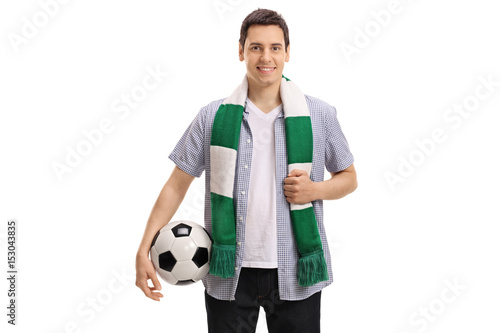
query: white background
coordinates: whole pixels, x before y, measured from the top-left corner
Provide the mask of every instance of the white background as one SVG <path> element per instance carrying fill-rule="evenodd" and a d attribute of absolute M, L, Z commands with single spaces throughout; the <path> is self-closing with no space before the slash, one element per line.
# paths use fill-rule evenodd
<path fill-rule="evenodd" d="M 18 220 L 18 327 L 6 324 L 7 286 L 5 277 L 0 284 L 1 330 L 28 332 L 63 332 L 72 325 L 80 332 L 131 331 L 206 332 L 202 282 L 189 287 L 175 287 L 163 283 L 164 298 L 158 303 L 146 298 L 135 285 L 135 255 L 154 201 L 175 165 L 167 157 L 200 108 L 212 101 L 228 96 L 245 75 L 245 65 L 238 60 L 237 51 L 240 26 L 245 16 L 258 7 L 274 9 L 283 15 L 290 29 L 291 54 L 283 72 L 305 92 L 336 106 L 339 120 L 354 156 L 360 186 L 354 193 L 338 201 L 325 202 L 325 221 L 333 258 L 334 283 L 323 292 L 322 327 L 324 332 L 498 332 L 500 286 L 498 227 L 499 133 L 500 82 L 498 33 L 500 24 L 493 2 L 487 0 L 461 1 L 400 0 L 398 10 L 382 28 L 371 13 L 388 9 L 390 1 L 219 1 L 229 7 L 218 11 L 214 1 L 72 1 L 60 5 L 57 11 L 19 46 L 12 43 L 13 36 L 22 37 L 27 24 L 41 15 L 43 1 L 2 2 L 0 6 L 1 35 L 0 94 L 1 189 L 0 194 L 1 256 L 6 275 L 6 230 L 8 218 Z M 80 163 L 59 180 L 52 163 L 65 163 L 68 147 L 75 149 L 85 138 L 83 131 L 95 130 L 103 119 L 110 119 L 114 126 Z M 112 104 L 141 84 L 149 66 L 168 73 L 161 84 L 122 119 Z M 175 218 L 203 222 L 202 204 L 204 176 L 195 180 Z M 486 96 L 457 126 L 443 118 L 454 104 L 473 103 L 476 88 Z M 402 160 L 411 158 L 418 164 L 390 189 L 386 173 L 397 174 Z M 425 155 L 415 142 L 429 140 L 437 127 L 446 137 Z M 357 38 L 358 52 L 347 58 L 341 49 L 342 43 L 354 44 Z M 372 28 L 367 46 L 360 44 L 359 30 Z M 481 85 L 480 76 L 498 83 L 489 91 Z M 103 302 L 96 311 L 88 304 L 93 297 Z M 260 316 L 258 332 L 266 332 L 264 318 Z M 448 283 L 466 288 L 452 293 Z M 419 315 L 428 308 L 429 317 Z"/>

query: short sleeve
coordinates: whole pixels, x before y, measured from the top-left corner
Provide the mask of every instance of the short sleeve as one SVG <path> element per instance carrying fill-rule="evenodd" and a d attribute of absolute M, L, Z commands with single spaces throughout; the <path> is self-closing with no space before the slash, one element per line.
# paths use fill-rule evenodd
<path fill-rule="evenodd" d="M 204 108 L 202 108 L 193 120 L 184 133 L 169 156 L 169 157 L 180 169 L 193 176 L 200 177 L 205 169 L 204 146 L 205 120 L 205 115 L 206 113 Z"/>
<path fill-rule="evenodd" d="M 325 134 L 326 138 L 325 151 L 325 165 L 328 172 L 338 172 L 347 168 L 354 162 L 354 158 L 351 152 L 347 141 L 343 133 L 337 118 L 337 112 L 335 107 L 329 105 L 325 117 Z"/>

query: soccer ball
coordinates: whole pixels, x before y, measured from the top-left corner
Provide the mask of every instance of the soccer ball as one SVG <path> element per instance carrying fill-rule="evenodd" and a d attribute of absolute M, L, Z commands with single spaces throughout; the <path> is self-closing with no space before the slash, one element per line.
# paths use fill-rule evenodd
<path fill-rule="evenodd" d="M 209 262 L 212 244 L 211 238 L 205 229 L 198 224 L 190 221 L 176 221 L 169 223 L 159 230 L 153 239 L 150 250 L 150 256 L 157 273 L 163 280 L 170 284 L 177 285 L 187 285 L 197 282 L 207 274 L 209 270 Z"/>

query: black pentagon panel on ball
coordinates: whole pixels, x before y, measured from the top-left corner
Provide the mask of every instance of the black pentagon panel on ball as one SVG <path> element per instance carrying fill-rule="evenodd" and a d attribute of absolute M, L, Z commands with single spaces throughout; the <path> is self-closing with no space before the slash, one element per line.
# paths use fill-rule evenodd
<path fill-rule="evenodd" d="M 160 268 L 166 271 L 171 272 L 177 261 L 173 255 L 170 251 L 168 251 L 163 253 L 158 256 Z"/>
<path fill-rule="evenodd" d="M 187 285 L 195 283 L 196 282 L 190 279 L 188 280 L 181 280 L 176 283 L 176 285 Z"/>
<path fill-rule="evenodd" d="M 154 246 L 157 239 L 160 234 L 160 231 L 162 230 L 159 230 L 154 237 L 151 244 L 150 248 Z"/>
<path fill-rule="evenodd" d="M 172 228 L 172 232 L 174 233 L 175 237 L 186 237 L 190 235 L 192 227 L 183 223 L 181 223 Z"/>
<path fill-rule="evenodd" d="M 201 267 L 208 262 L 208 250 L 209 249 L 200 247 L 200 248 L 197 249 L 192 259 L 192 260 L 199 269 Z"/>

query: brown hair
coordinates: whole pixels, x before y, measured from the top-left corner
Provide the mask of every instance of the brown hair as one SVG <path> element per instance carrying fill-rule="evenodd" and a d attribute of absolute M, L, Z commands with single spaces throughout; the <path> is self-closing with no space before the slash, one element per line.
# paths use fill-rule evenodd
<path fill-rule="evenodd" d="M 243 50 L 247 34 L 247 32 L 250 26 L 255 24 L 264 25 L 277 25 L 283 30 L 285 45 L 285 51 L 286 53 L 289 43 L 289 34 L 287 25 L 285 21 L 281 15 L 275 11 L 267 9 L 258 8 L 248 15 L 247 16 L 242 23 L 239 42 Z"/>

